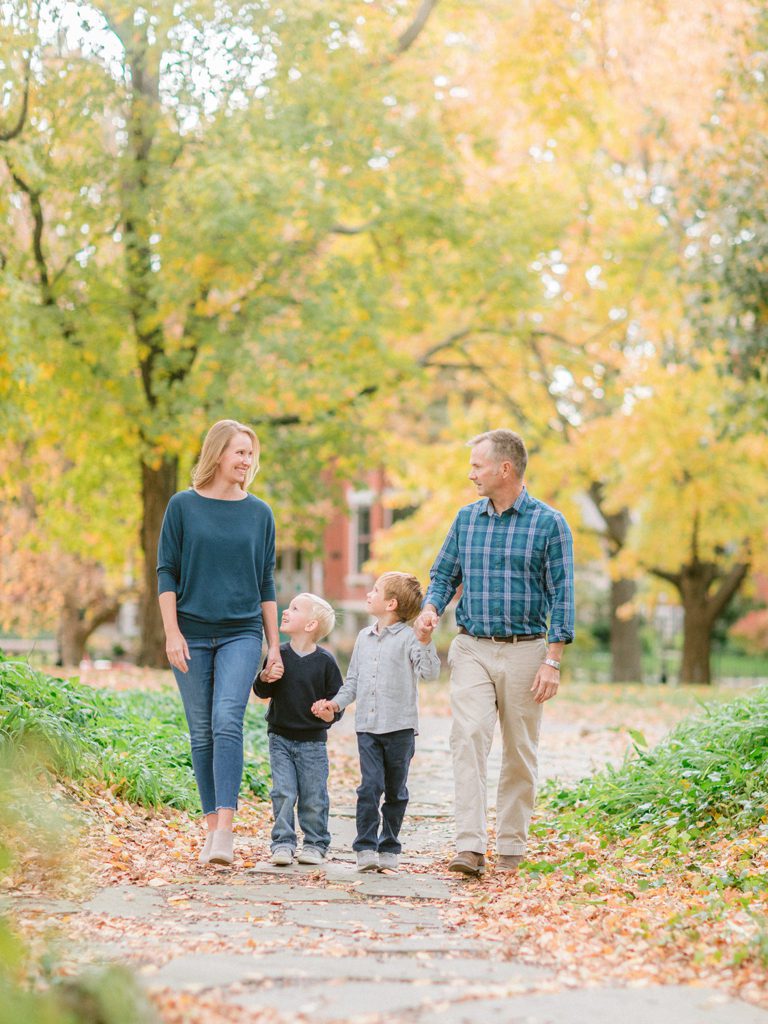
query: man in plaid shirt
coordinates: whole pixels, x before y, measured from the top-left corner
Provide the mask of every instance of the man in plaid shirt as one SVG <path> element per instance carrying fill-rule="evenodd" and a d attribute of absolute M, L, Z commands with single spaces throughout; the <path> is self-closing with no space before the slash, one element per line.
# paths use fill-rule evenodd
<path fill-rule="evenodd" d="M 430 572 L 431 582 L 415 628 L 435 629 L 438 619 L 460 585 L 463 589 L 455 612 L 459 632 L 450 645 L 452 728 L 450 740 L 454 771 L 457 852 L 448 869 L 476 877 L 484 874 L 487 842 L 486 799 L 487 761 L 498 714 L 503 746 L 497 801 L 497 870 L 515 870 L 523 859 L 536 790 L 538 743 L 543 703 L 558 692 L 563 647 L 574 640 L 573 536 L 562 514 L 528 494 L 523 481 L 528 457 L 523 440 L 511 430 L 498 429 L 471 439 L 470 477 L 481 499 L 460 509 Z"/>

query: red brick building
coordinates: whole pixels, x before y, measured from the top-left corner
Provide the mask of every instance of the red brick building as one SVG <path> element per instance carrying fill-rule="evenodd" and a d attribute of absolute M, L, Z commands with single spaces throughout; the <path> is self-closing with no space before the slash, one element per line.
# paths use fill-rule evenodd
<path fill-rule="evenodd" d="M 341 648 L 350 647 L 360 628 L 370 621 L 364 600 L 374 578 L 362 568 L 371 556 L 372 542 L 377 532 L 389 526 L 403 512 L 385 507 L 386 485 L 383 470 L 370 473 L 358 487 L 347 486 L 345 491 L 346 507 L 335 514 L 325 530 L 322 557 L 310 560 L 299 550 L 278 550 L 277 570 L 278 605 L 283 608 L 297 592 L 310 591 L 325 597 L 337 610 L 337 626 L 333 636 L 335 645 Z"/>

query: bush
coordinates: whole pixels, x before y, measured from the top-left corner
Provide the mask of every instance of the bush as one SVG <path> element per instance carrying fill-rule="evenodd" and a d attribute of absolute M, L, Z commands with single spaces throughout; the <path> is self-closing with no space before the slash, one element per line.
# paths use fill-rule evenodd
<path fill-rule="evenodd" d="M 608 767 L 569 790 L 550 786 L 544 789 L 544 798 L 549 807 L 559 812 L 557 826 L 560 831 L 592 830 L 611 837 L 651 833 L 661 842 L 682 837 L 687 841 L 727 828 L 732 831 L 760 824 L 768 814 L 768 687 L 763 687 L 745 697 L 724 705 L 707 705 L 699 716 L 680 723 L 655 749 L 645 751 L 643 737 L 636 733 L 634 753 L 618 768 Z"/>
<path fill-rule="evenodd" d="M 150 807 L 166 806 L 189 811 L 199 810 L 199 801 L 193 775 L 187 728 L 180 699 L 172 692 L 113 691 L 92 689 L 76 681 L 52 678 L 19 661 L 0 661 L 0 745 L 15 751 L 32 750 L 54 776 L 63 780 L 83 781 L 90 778 L 106 782 L 121 798 Z M 251 711 L 246 715 L 245 736 L 246 762 L 243 787 L 262 799 L 267 796 L 269 776 L 264 718 Z"/>

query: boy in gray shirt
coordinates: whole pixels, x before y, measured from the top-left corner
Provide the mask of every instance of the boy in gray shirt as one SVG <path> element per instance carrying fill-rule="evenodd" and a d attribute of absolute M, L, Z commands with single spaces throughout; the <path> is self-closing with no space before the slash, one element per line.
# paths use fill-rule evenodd
<path fill-rule="evenodd" d="M 357 836 L 353 844 L 359 871 L 397 870 L 401 848 L 398 837 L 408 801 L 407 779 L 418 730 L 418 679 L 437 679 L 441 664 L 428 631 L 418 636 L 408 624 L 420 611 L 423 596 L 417 577 L 403 572 L 388 572 L 379 577 L 367 597 L 367 606 L 376 623 L 361 630 L 355 644 L 345 682 L 332 700 L 318 700 L 311 708 L 318 717 L 331 711 L 337 713 L 356 700 L 355 718 L 361 773 L 356 812 Z"/>

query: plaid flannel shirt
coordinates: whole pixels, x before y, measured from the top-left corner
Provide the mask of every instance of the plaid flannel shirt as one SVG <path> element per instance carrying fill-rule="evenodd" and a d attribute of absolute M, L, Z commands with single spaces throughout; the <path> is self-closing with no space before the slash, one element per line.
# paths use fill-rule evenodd
<path fill-rule="evenodd" d="M 441 614 L 461 584 L 463 588 L 456 612 L 457 624 L 476 636 L 501 636 L 546 633 L 549 642 L 571 643 L 574 638 L 573 548 L 571 531 L 561 513 L 529 495 L 524 488 L 514 505 L 498 515 L 488 497 L 464 507 L 457 515 L 430 572 L 430 583 L 425 600 Z"/>

